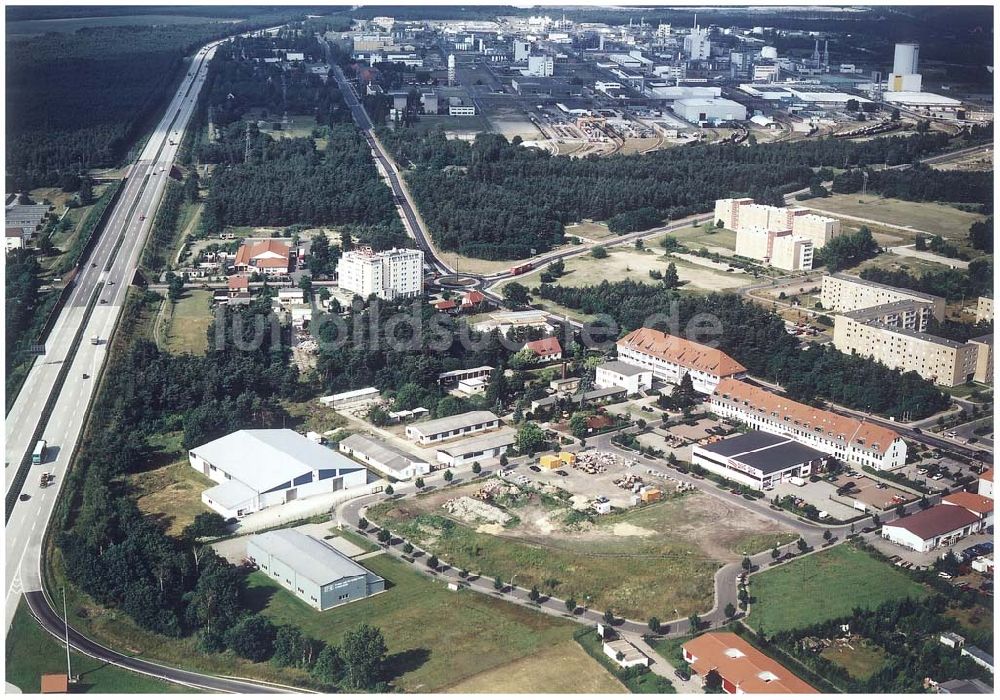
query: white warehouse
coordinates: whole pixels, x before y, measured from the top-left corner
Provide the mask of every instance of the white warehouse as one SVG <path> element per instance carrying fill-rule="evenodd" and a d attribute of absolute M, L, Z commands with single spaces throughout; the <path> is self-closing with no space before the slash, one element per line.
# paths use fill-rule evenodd
<path fill-rule="evenodd" d="M 431 472 L 431 467 L 428 462 L 402 450 L 383 440 L 360 434 L 354 434 L 340 441 L 339 446 L 340 451 L 365 463 L 386 475 L 398 480 L 408 480 Z"/>
<path fill-rule="evenodd" d="M 189 450 L 190 466 L 219 484 L 203 492 L 201 501 L 226 518 L 238 518 L 274 505 L 366 484 L 369 472 L 360 464 L 289 429 L 241 430 Z"/>
<path fill-rule="evenodd" d="M 407 438 L 421 445 L 427 445 L 453 438 L 462 437 L 476 433 L 494 429 L 500 427 L 500 418 L 490 411 L 472 411 L 425 422 L 413 424 L 406 427 L 405 431 Z"/>
<path fill-rule="evenodd" d="M 695 124 L 702 122 L 745 121 L 747 117 L 746 108 L 739 103 L 725 98 L 688 98 L 675 100 L 672 107 L 675 114 L 689 122 Z"/>

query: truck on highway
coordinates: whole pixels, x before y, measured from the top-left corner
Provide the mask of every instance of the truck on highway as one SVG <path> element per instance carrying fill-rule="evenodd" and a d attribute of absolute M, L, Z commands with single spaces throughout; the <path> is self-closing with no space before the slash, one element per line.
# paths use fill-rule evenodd
<path fill-rule="evenodd" d="M 101 341 L 100 337 L 96 336 L 91 338 L 91 344 L 94 345 L 99 345 Z"/>
<path fill-rule="evenodd" d="M 49 472 L 43 472 L 40 477 L 40 488 L 46 488 L 51 483 L 53 479 L 53 475 Z"/>
<path fill-rule="evenodd" d="M 529 271 L 535 266 L 531 263 L 527 263 L 522 265 L 512 267 L 510 270 L 510 275 L 518 275 Z"/>
<path fill-rule="evenodd" d="M 45 460 L 47 449 L 47 444 L 45 440 L 39 440 L 36 444 L 32 454 L 32 465 L 42 464 Z"/>

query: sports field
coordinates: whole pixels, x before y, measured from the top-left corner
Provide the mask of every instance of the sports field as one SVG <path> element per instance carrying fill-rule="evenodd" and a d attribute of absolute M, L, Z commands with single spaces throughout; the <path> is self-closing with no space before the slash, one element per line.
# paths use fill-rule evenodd
<path fill-rule="evenodd" d="M 796 629 L 849 614 L 855 608 L 872 609 L 887 601 L 908 597 L 924 597 L 930 592 L 899 570 L 848 544 L 843 544 L 755 575 L 750 580 L 750 592 L 754 599 L 747 622 L 755 631 L 771 634 L 779 631 Z"/>

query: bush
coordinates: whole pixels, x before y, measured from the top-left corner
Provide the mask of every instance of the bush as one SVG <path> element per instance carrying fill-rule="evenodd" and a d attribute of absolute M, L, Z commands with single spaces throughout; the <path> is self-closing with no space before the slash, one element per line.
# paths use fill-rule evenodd
<path fill-rule="evenodd" d="M 256 614 L 245 617 L 224 633 L 224 638 L 227 646 L 237 655 L 253 662 L 259 662 L 267 660 L 273 653 L 277 631 L 274 625 L 265 617 Z"/>

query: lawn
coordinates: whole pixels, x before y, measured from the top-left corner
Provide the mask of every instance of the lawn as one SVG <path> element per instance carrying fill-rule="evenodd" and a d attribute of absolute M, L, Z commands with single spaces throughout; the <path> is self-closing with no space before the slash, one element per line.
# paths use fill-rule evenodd
<path fill-rule="evenodd" d="M 313 398 L 302 402 L 282 401 L 281 406 L 289 415 L 290 419 L 288 427 L 303 432 L 313 431 L 322 434 L 347 426 L 347 419 L 330 408 L 320 405 L 317 399 Z"/>
<path fill-rule="evenodd" d="M 700 225 L 687 227 L 665 234 L 673 237 L 690 249 L 696 250 L 702 247 L 711 248 L 715 247 L 728 249 L 731 253 L 735 251 L 736 239 L 735 232 L 725 229 L 714 229 L 710 232 Z M 660 235 L 651 239 L 652 243 L 658 244 L 665 235 Z"/>
<path fill-rule="evenodd" d="M 772 634 L 778 631 L 791 630 L 850 614 L 854 608 L 873 609 L 886 601 L 908 597 L 922 597 L 928 594 L 927 589 L 912 580 L 904 573 L 847 544 L 843 544 L 751 577 L 750 593 L 755 600 L 751 606 L 748 624 L 759 632 Z"/>
<path fill-rule="evenodd" d="M 853 678 L 857 680 L 867 680 L 885 664 L 886 654 L 882 648 L 863 639 L 852 638 L 849 645 L 841 642 L 825 648 L 820 656 L 842 667 Z"/>
<path fill-rule="evenodd" d="M 363 622 L 379 627 L 384 633 L 389 652 L 388 671 L 395 686 L 409 692 L 431 692 L 450 687 L 464 680 L 518 661 L 527 661 L 542 651 L 571 640 L 576 624 L 466 590 L 451 592 L 443 584 L 421 574 L 402 561 L 383 555 L 363 560 L 364 566 L 387 579 L 392 584 L 384 593 L 320 613 L 281 588 L 267 576 L 258 572 L 249 575 L 248 589 L 264 613 L 278 623 L 293 623 L 313 637 L 339 645 L 344 632 Z M 531 666 L 521 664 L 521 673 Z"/>
<path fill-rule="evenodd" d="M 946 614 L 956 620 L 967 630 L 978 631 L 993 630 L 993 611 L 987 607 L 976 606 L 966 609 L 959 607 L 950 608 Z"/>
<path fill-rule="evenodd" d="M 24 693 L 40 693 L 40 675 L 48 673 L 66 673 L 65 647 L 41 628 L 30 615 L 27 606 L 21 597 L 11 626 L 6 637 L 6 681 L 16 686 Z M 80 676 L 80 683 L 73 688 L 73 693 L 170 693 L 197 692 L 188 688 L 166 683 L 119 668 L 91 658 L 81 656 L 75 652 L 70 654 L 73 673 Z"/>
<path fill-rule="evenodd" d="M 970 225 L 983 217 L 946 205 L 929 202 L 913 202 L 871 195 L 862 196 L 858 194 L 835 195 L 826 198 L 811 200 L 804 206 L 837 214 L 882 222 L 896 226 L 911 227 L 916 230 L 940 234 L 946 237 L 959 239 L 967 236 Z M 890 233 L 906 235 L 904 231 L 893 229 Z"/>
<path fill-rule="evenodd" d="M 563 641 L 535 654 L 473 676 L 445 689 L 449 693 L 591 693 L 606 694 L 627 692 L 625 687 L 598 663 L 578 644 L 572 641 Z"/>
<path fill-rule="evenodd" d="M 204 290 L 187 290 L 182 298 L 170 309 L 168 301 L 167 313 L 169 318 L 166 323 L 165 334 L 166 349 L 173 354 L 188 353 L 201 355 L 206 352 L 208 345 L 207 333 L 213 318 L 211 304 L 212 292 Z"/>
<path fill-rule="evenodd" d="M 128 476 L 131 489 L 140 511 L 162 524 L 169 535 L 178 536 L 197 514 L 209 511 L 201 499 L 201 493 L 216 484 L 190 467 L 189 462 L 185 460 Z"/>
<path fill-rule="evenodd" d="M 543 535 L 535 527 L 536 522 L 561 522 L 560 515 L 533 506 L 512 511 L 523 523 L 506 529 L 502 535 L 494 535 L 441 516 L 445 512 L 434 505 L 438 500 L 459 494 L 451 492 L 380 504 L 369 509 L 369 518 L 420 544 L 452 565 L 492 577 L 498 575 L 507 580 L 516 574 L 517 585 L 548 590 L 546 582 L 557 581 L 552 593 L 561 598 L 571 597 L 595 610 L 609 609 L 630 619 L 645 620 L 654 615 L 664 620 L 707 610 L 713 605 L 713 575 L 723 561 L 739 561 L 746 538 L 771 530 L 770 541 L 779 536 L 777 524 L 759 518 L 748 511 L 732 509 L 711 496 L 696 494 L 601 520 L 597 526 L 576 530 L 551 529 Z"/>
<path fill-rule="evenodd" d="M 330 530 L 331 535 L 335 537 L 341 537 L 366 552 L 371 552 L 379 548 L 369 540 L 359 535 L 353 530 L 347 527 L 343 528 L 333 527 Z"/>

